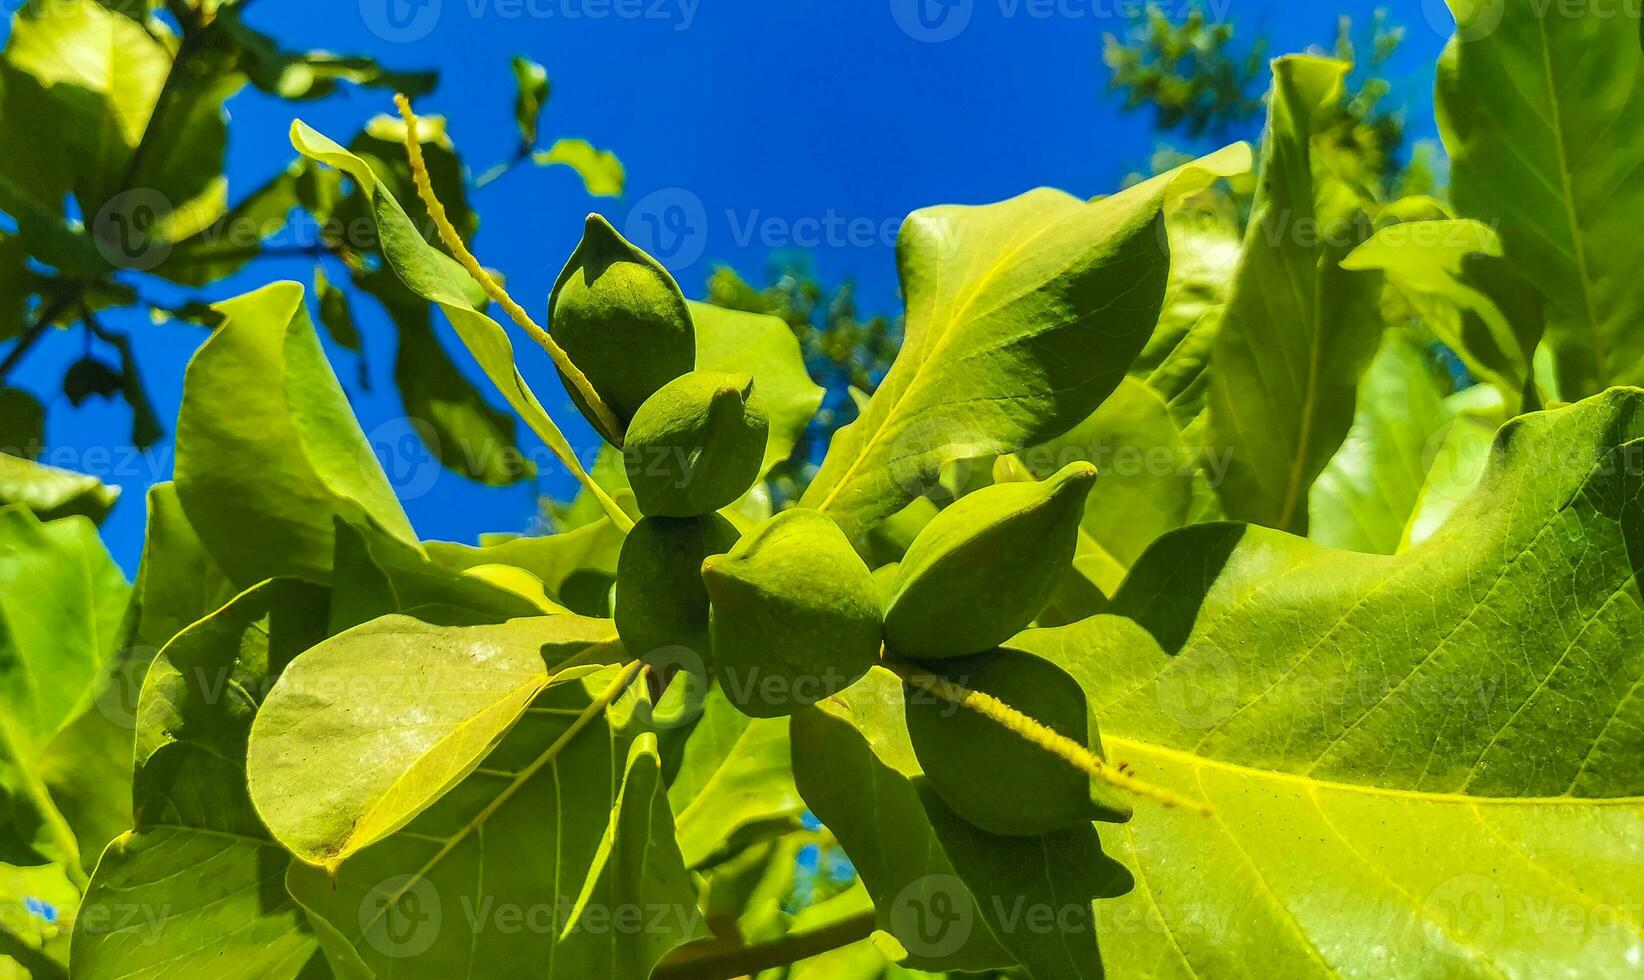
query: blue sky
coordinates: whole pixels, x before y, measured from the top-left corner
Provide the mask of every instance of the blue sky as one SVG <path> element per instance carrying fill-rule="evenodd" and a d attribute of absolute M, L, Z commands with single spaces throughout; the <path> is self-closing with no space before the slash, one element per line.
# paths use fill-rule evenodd
<path fill-rule="evenodd" d="M 599 209 L 645 244 L 645 228 L 690 228 L 690 235 L 652 242 L 690 295 L 700 296 L 708 272 L 722 261 L 757 279 L 774 249 L 808 244 L 824 281 L 855 280 L 866 311 L 895 311 L 894 230 L 909 210 L 937 203 L 984 203 L 1047 184 L 1086 196 L 1112 190 L 1125 174 L 1144 167 L 1156 141 L 1146 115 L 1122 113 L 1099 60 L 1102 35 L 1123 28 L 1118 14 L 1141 0 L 925 0 L 924 19 L 912 0 L 258 0 L 247 19 L 287 45 L 373 55 L 393 68 L 439 70 L 440 87 L 417 108 L 449 115 L 452 136 L 476 173 L 507 154 L 514 144 L 510 55 L 524 54 L 546 65 L 555 89 L 542 123 L 545 138 L 581 137 L 618 152 L 628 169 L 628 192 L 623 199 L 589 199 L 569 171 L 522 168 L 472 196 L 483 219 L 475 251 L 506 274 L 515 297 L 540 316 L 553 279 L 578 238 L 583 213 Z M 143 487 L 170 475 L 170 441 L 139 461 L 118 449 L 130 425 L 124 406 L 96 404 L 74 410 L 55 389 L 64 369 L 81 352 L 79 336 L 54 337 L 31 355 L 18 380 L 50 405 L 49 446 L 62 447 L 126 491 L 104 531 L 115 558 L 131 571 L 141 548 Z M 1271 0 L 1208 0 L 1246 34 L 1269 33 L 1274 54 L 1331 42 L 1338 10 L 1364 20 L 1379 5 L 1409 28 L 1404 50 L 1388 69 L 1417 138 L 1432 136 L 1431 73 L 1449 23 L 1440 0 L 1287 4 Z M 257 186 L 291 160 L 286 132 L 294 116 L 345 142 L 369 117 L 392 109 L 385 93 L 352 91 L 318 103 L 291 104 L 248 91 L 231 101 L 230 197 Z M 470 541 L 484 531 L 524 531 L 535 514 L 535 486 L 484 489 L 451 474 L 410 473 L 406 508 L 423 537 Z M 109 319 L 134 335 L 150 393 L 167 424 L 174 420 L 187 357 L 204 336 L 199 329 L 132 316 Z M 359 304 L 374 389 L 359 390 L 355 355 L 331 352 L 366 432 L 393 432 L 400 412 L 392 386 L 392 336 L 368 300 Z M 579 446 L 595 444 L 536 351 L 521 351 L 524 371 Z M 204 294 L 219 299 L 278 278 L 312 279 L 311 262 L 268 262 Z M 539 485 L 550 494 L 569 494 L 571 479 L 546 467 Z"/>

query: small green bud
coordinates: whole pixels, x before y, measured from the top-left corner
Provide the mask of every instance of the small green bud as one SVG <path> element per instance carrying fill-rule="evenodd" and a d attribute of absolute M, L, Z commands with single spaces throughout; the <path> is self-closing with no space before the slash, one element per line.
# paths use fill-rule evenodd
<path fill-rule="evenodd" d="M 614 623 L 629 654 L 643 660 L 666 648 L 683 647 L 692 651 L 705 667 L 709 661 L 709 598 L 701 577 L 701 563 L 710 556 L 723 554 L 734 545 L 739 535 L 732 523 L 716 513 L 692 518 L 643 518 L 626 536 L 618 558 Z"/>
<path fill-rule="evenodd" d="M 914 750 L 933 790 L 962 818 L 987 832 L 1007 836 L 1038 836 L 1093 820 L 1124 821 L 1130 817 L 1130 804 L 1120 791 L 1076 768 L 1052 752 L 982 714 L 930 697 L 909 695 L 905 713 Z M 1059 666 L 1026 651 L 1004 648 L 984 654 L 945 661 L 941 673 L 956 683 L 993 697 L 1099 754 L 1100 742 L 1096 720 L 1078 683 Z"/>
<path fill-rule="evenodd" d="M 887 605 L 885 624 L 886 645 L 894 654 L 912 658 L 941 658 L 979 653 L 999 645 L 1031 624 L 1052 598 L 1074 555 L 1085 500 L 1097 477 L 1094 465 L 1077 461 L 1042 483 L 996 483 L 963 497 L 933 518 L 910 546 L 900 566 L 899 580 Z"/>
<path fill-rule="evenodd" d="M 710 513 L 736 502 L 759 477 L 769 429 L 765 415 L 748 403 L 754 384 L 749 376 L 695 370 L 662 386 L 634 415 L 624 447 L 624 465 L 640 511 L 649 516 L 686 517 Z"/>
<path fill-rule="evenodd" d="M 649 397 L 667 383 L 695 367 L 695 332 L 687 304 L 675 280 L 658 262 L 623 238 L 603 217 L 593 213 L 587 219 L 584 236 L 555 283 L 549 301 L 551 334 L 613 413 L 626 424 Z M 613 444 L 622 444 L 621 433 L 607 433 L 573 386 L 566 385 L 583 415 Z"/>
<path fill-rule="evenodd" d="M 879 605 L 871 574 L 838 525 L 817 511 L 794 509 L 781 513 L 759 525 L 725 555 L 708 559 L 701 568 L 711 601 L 710 630 L 714 659 L 724 691 L 735 706 L 752 717 L 778 717 L 823 699 L 857 681 L 878 661 L 881 642 Z"/>

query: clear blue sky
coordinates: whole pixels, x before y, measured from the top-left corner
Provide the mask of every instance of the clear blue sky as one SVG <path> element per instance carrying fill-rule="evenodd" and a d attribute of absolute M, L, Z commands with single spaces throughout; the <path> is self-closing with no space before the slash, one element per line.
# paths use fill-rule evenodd
<path fill-rule="evenodd" d="M 929 0 L 924 21 L 909 0 L 419 0 L 258 0 L 247 18 L 288 45 L 372 54 L 393 68 L 439 70 L 441 85 L 418 109 L 449 115 L 453 137 L 477 173 L 513 146 L 511 54 L 522 53 L 547 65 L 555 90 L 543 121 L 544 137 L 577 136 L 617 151 L 628 167 L 629 189 L 623 200 L 589 200 L 568 171 L 520 169 L 473 196 L 483 221 L 475 248 L 485 262 L 506 272 L 514 296 L 537 312 L 591 208 L 632 229 L 678 205 L 701 208 L 702 230 L 668 261 L 688 295 L 699 296 L 712 265 L 726 261 L 751 277 L 761 276 L 771 250 L 790 243 L 757 227 L 823 234 L 814 265 L 825 281 L 856 280 L 867 311 L 896 309 L 893 228 L 910 210 L 935 203 L 986 203 L 1046 184 L 1086 196 L 1111 190 L 1125 174 L 1144 167 L 1155 141 L 1146 115 L 1121 113 L 1099 60 L 1102 34 L 1122 28 L 1116 13 L 1141 0 Z M 1404 51 L 1387 70 L 1409 110 L 1412 137 L 1432 135 L 1431 73 L 1447 24 L 1440 0 L 1399 0 L 1386 4 L 1208 0 L 1247 33 L 1270 33 L 1275 54 L 1331 42 L 1338 9 L 1365 20 L 1380 5 L 1410 29 Z M 231 102 L 230 197 L 256 187 L 293 157 L 285 133 L 295 115 L 344 142 L 372 115 L 392 109 L 385 93 L 352 91 L 318 103 L 290 105 L 249 90 Z M 423 537 L 471 541 L 482 531 L 526 529 L 535 511 L 535 487 L 485 489 L 446 473 L 406 503 Z M 19 379 L 50 404 L 49 445 L 85 449 L 122 445 L 130 423 L 124 406 L 92 405 L 75 411 L 55 389 L 64 368 L 79 354 L 79 338 L 53 338 L 28 359 Z M 167 423 L 174 421 L 186 359 L 203 332 L 127 316 L 110 322 L 134 334 L 151 394 Z M 333 360 L 368 433 L 400 415 L 392 384 L 392 335 L 369 301 L 360 302 L 374 391 L 359 390 L 355 356 L 335 350 Z M 170 440 L 138 465 L 121 465 L 111 479 L 126 491 L 104 531 L 115 557 L 130 571 L 141 547 L 143 487 L 170 475 Z M 581 445 L 592 441 L 540 357 L 524 354 L 526 374 Z M 278 278 L 311 279 L 310 262 L 268 262 L 208 293 L 218 299 Z M 544 472 L 544 490 L 565 496 L 572 484 L 562 472 Z"/>

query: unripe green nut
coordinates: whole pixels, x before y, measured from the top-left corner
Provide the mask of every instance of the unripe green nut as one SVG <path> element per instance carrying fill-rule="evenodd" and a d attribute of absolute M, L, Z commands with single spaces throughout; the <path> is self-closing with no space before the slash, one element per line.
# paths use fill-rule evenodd
<path fill-rule="evenodd" d="M 640 511 L 647 516 L 686 517 L 710 513 L 736 502 L 760 476 L 769 428 L 765 414 L 748 403 L 754 386 L 750 376 L 695 370 L 666 384 L 644 403 L 630 424 L 624 449 L 624 465 Z"/>
<path fill-rule="evenodd" d="M 1043 482 L 994 484 L 963 497 L 933 518 L 917 536 L 900 565 L 898 582 L 888 602 L 885 620 L 886 646 L 893 654 L 910 658 L 940 658 L 980 653 L 999 645 L 1031 624 L 1052 598 L 1073 557 L 1086 498 L 1097 477 L 1094 465 L 1077 461 Z"/>
<path fill-rule="evenodd" d="M 1094 820 L 1123 821 L 1130 818 L 1130 805 L 1122 793 L 1019 734 L 974 711 L 915 692 L 907 698 L 905 713 L 914 750 L 932 789 L 963 819 L 989 833 L 1023 837 L 1039 836 Z M 1059 666 L 1026 651 L 1003 648 L 983 654 L 943 662 L 942 675 L 970 689 L 991 695 L 1059 733 L 1099 753 L 1100 741 L 1096 720 L 1078 683 Z"/>
<path fill-rule="evenodd" d="M 723 690 L 735 706 L 752 717 L 779 717 L 829 696 L 857 681 L 878 661 L 880 646 L 880 609 L 871 574 L 838 526 L 818 511 L 794 509 L 780 513 L 749 533 L 725 555 L 708 559 L 701 568 L 711 601 L 710 631 L 714 658 Z"/>
<path fill-rule="evenodd" d="M 709 556 L 725 554 L 739 538 L 736 528 L 722 516 L 713 513 L 693 518 L 644 518 L 628 533 L 618 557 L 616 598 L 614 616 L 619 636 L 630 655 L 645 660 L 660 650 L 681 646 L 692 651 L 705 667 L 710 661 L 708 594 L 702 580 L 701 564 Z"/>
<path fill-rule="evenodd" d="M 603 217 L 592 213 L 587 219 L 584 236 L 555 283 L 549 301 L 551 334 L 611 411 L 625 425 L 649 397 L 667 383 L 695 367 L 695 332 L 688 306 L 675 280 L 658 262 L 623 238 Z M 583 416 L 613 444 L 622 445 L 621 433 L 606 432 L 573 385 L 566 385 Z"/>

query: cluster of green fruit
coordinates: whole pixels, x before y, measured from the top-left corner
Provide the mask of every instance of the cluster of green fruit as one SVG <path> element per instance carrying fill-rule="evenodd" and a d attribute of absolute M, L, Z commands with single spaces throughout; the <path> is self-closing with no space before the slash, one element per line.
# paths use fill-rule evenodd
<path fill-rule="evenodd" d="M 818 510 L 792 509 L 768 518 L 744 535 L 718 511 L 737 502 L 759 479 L 769 426 L 749 377 L 695 369 L 694 331 L 688 306 L 671 275 L 597 216 L 590 216 L 585 236 L 555 286 L 550 302 L 553 335 L 626 432 L 608 432 L 580 398 L 582 412 L 622 453 L 641 518 L 627 536 L 618 560 L 613 617 L 624 645 L 633 656 L 671 669 L 686 664 L 717 678 L 731 703 L 753 718 L 785 716 L 855 684 L 876 664 L 920 663 L 1007 703 L 1031 705 L 1041 723 L 1082 745 L 1091 745 L 1096 730 L 1081 690 L 1055 665 L 1023 652 L 999 649 L 1043 612 L 1072 561 L 1081 517 L 1097 472 L 1089 463 L 1072 463 L 1044 481 L 1004 482 L 974 492 L 938 513 L 916 536 L 901 561 L 872 572 L 839 525 Z M 932 699 L 910 699 L 908 723 L 916 748 L 941 742 L 942 751 L 919 752 L 933 790 L 960 815 L 997 834 L 1036 835 L 1092 819 L 1123 819 L 1123 807 L 1085 774 L 994 720 Z"/>

